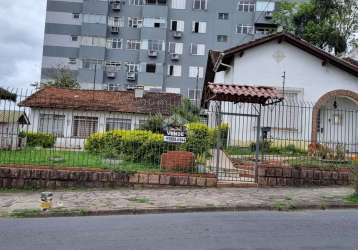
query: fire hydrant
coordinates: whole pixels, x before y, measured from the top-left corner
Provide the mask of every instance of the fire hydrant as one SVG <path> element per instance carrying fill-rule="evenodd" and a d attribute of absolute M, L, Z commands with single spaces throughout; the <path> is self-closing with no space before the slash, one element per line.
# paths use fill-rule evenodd
<path fill-rule="evenodd" d="M 53 193 L 49 192 L 42 192 L 41 195 L 41 202 L 40 206 L 42 210 L 43 211 L 47 211 L 47 210 L 52 208 Z"/>

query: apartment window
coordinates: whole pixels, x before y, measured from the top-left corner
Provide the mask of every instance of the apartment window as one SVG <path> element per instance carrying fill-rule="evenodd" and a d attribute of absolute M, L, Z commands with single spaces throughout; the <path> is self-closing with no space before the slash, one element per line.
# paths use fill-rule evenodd
<path fill-rule="evenodd" d="M 182 66 L 180 65 L 169 65 L 168 68 L 168 76 L 181 77 L 182 73 Z"/>
<path fill-rule="evenodd" d="M 197 89 L 188 89 L 188 99 L 192 101 L 197 101 L 195 100 L 200 99 L 201 95 L 201 90 Z"/>
<path fill-rule="evenodd" d="M 228 36 L 226 35 L 217 35 L 217 42 L 227 42 L 228 40 Z"/>
<path fill-rule="evenodd" d="M 79 19 L 80 17 L 80 13 L 72 13 L 72 17 L 75 19 Z"/>
<path fill-rule="evenodd" d="M 146 64 L 146 72 L 149 73 L 155 73 L 156 71 L 156 64 Z"/>
<path fill-rule="evenodd" d="M 254 29 L 252 25 L 249 25 L 239 24 L 236 29 L 236 32 L 239 34 L 253 34 Z"/>
<path fill-rule="evenodd" d="M 242 0 L 244 1 L 239 1 L 238 6 L 238 11 L 243 12 L 254 12 L 255 10 L 255 0 Z"/>
<path fill-rule="evenodd" d="M 140 49 L 140 45 L 142 43 L 138 40 L 127 40 L 127 49 L 132 50 L 138 50 Z"/>
<path fill-rule="evenodd" d="M 218 13 L 218 19 L 221 20 L 228 20 L 229 18 L 229 13 Z"/>
<path fill-rule="evenodd" d="M 88 36 L 84 36 L 82 37 L 81 38 L 81 45 L 84 46 L 92 46 L 105 47 L 106 45 L 106 39 L 101 37 L 94 37 Z"/>
<path fill-rule="evenodd" d="M 96 69 L 102 68 L 103 64 L 104 66 L 104 62 L 103 60 L 91 59 L 83 59 L 82 62 L 82 67 L 86 69 L 90 69 L 92 70 L 96 68 L 98 68 Z"/>
<path fill-rule="evenodd" d="M 97 132 L 98 128 L 98 117 L 78 116 L 74 116 L 73 119 L 73 128 L 72 135 L 73 137 L 86 138 L 90 136 L 93 133 Z"/>
<path fill-rule="evenodd" d="M 159 51 L 163 50 L 163 41 L 161 40 L 148 40 L 148 50 Z"/>
<path fill-rule="evenodd" d="M 172 31 L 177 31 L 184 32 L 184 21 L 180 20 L 171 20 L 171 25 L 170 27 Z"/>
<path fill-rule="evenodd" d="M 138 72 L 138 64 L 131 63 L 127 63 L 126 65 L 127 69 L 127 72 Z"/>
<path fill-rule="evenodd" d="M 128 26 L 132 28 L 141 28 L 143 25 L 143 19 L 135 17 L 128 17 Z"/>
<path fill-rule="evenodd" d="M 107 118 L 106 121 L 106 131 L 119 130 L 131 130 L 131 119 L 113 118 Z"/>
<path fill-rule="evenodd" d="M 144 0 L 129 0 L 129 5 L 133 5 L 138 6 L 144 5 Z"/>
<path fill-rule="evenodd" d="M 39 121 L 39 129 L 38 127 L 39 132 L 52 134 L 58 137 L 64 137 L 64 133 L 65 115 L 47 114 L 40 114 Z"/>
<path fill-rule="evenodd" d="M 109 26 L 120 27 L 124 27 L 124 18 L 122 17 L 110 17 L 109 16 L 108 21 Z"/>
<path fill-rule="evenodd" d="M 261 27 L 256 27 L 255 30 L 255 34 L 259 34 L 264 35 L 270 34 L 274 32 L 274 29 L 273 28 Z"/>
<path fill-rule="evenodd" d="M 106 70 L 109 71 L 120 71 L 121 69 L 121 62 L 115 61 L 107 61 L 106 64 Z"/>
<path fill-rule="evenodd" d="M 69 62 L 67 63 L 72 64 L 77 64 L 77 59 L 75 58 L 69 58 Z"/>
<path fill-rule="evenodd" d="M 166 20 L 163 18 L 144 18 L 143 23 L 143 27 L 156 28 L 166 28 Z"/>
<path fill-rule="evenodd" d="M 200 10 L 206 10 L 207 8 L 207 0 L 193 0 L 193 9 Z"/>
<path fill-rule="evenodd" d="M 108 39 L 107 42 L 107 48 L 112 49 L 122 49 L 123 41 L 123 39 L 111 38 L 113 39 Z"/>
<path fill-rule="evenodd" d="M 146 4 L 151 5 L 152 5 L 156 4 L 156 0 L 146 0 Z"/>
<path fill-rule="evenodd" d="M 275 2 L 269 1 L 257 1 L 256 4 L 256 11 L 263 11 L 267 12 L 265 11 L 271 12 L 275 10 Z"/>
<path fill-rule="evenodd" d="M 172 0 L 172 6 L 170 6 L 174 9 L 186 9 L 186 0 Z"/>
<path fill-rule="evenodd" d="M 193 33 L 206 33 L 206 29 L 207 23 L 205 22 L 194 21 L 192 25 L 192 29 Z"/>
<path fill-rule="evenodd" d="M 83 17 L 83 22 L 86 23 L 102 24 L 106 24 L 106 21 L 107 17 L 103 15 L 86 14 L 84 14 Z"/>
<path fill-rule="evenodd" d="M 72 41 L 78 41 L 78 36 L 76 35 L 72 35 L 71 38 Z"/>
<path fill-rule="evenodd" d="M 191 47 L 191 54 L 194 55 L 198 55 L 202 56 L 205 55 L 205 44 L 193 44 L 192 42 Z"/>
<path fill-rule="evenodd" d="M 168 50 L 169 54 L 181 54 L 179 55 L 183 54 L 183 43 L 181 43 L 169 42 Z"/>
<path fill-rule="evenodd" d="M 203 78 L 203 74 L 204 70 L 203 67 L 194 66 L 190 66 L 189 69 L 189 77 L 191 78 L 195 78 L 200 77 L 198 78 Z"/>

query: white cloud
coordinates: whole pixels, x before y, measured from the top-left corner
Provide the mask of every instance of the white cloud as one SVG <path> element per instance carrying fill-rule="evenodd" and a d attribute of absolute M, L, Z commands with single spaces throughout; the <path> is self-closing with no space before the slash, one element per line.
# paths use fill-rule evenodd
<path fill-rule="evenodd" d="M 46 0 L 1 0 L 0 3 L 0 83 L 1 86 L 16 88 L 28 88 L 31 83 L 40 80 L 41 64 L 44 29 L 46 10 Z"/>

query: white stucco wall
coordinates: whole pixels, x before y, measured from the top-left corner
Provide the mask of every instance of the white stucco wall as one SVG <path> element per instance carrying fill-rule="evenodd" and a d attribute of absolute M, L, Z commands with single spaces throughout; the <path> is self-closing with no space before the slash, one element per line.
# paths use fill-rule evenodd
<path fill-rule="evenodd" d="M 81 111 L 61 110 L 57 109 L 32 109 L 29 116 L 30 116 L 31 124 L 28 131 L 38 132 L 39 126 L 39 122 L 40 114 L 48 114 L 65 115 L 64 133 L 64 137 L 57 138 L 56 142 L 55 147 L 59 148 L 82 149 L 84 148 L 85 139 L 72 136 L 72 121 L 74 116 L 79 116 L 98 117 L 98 128 L 97 132 L 102 132 L 106 131 L 106 118 L 113 118 L 132 119 L 131 128 L 133 129 L 137 128 L 139 121 L 147 119 L 148 117 L 147 115 L 133 114 L 129 114 L 114 112 Z"/>

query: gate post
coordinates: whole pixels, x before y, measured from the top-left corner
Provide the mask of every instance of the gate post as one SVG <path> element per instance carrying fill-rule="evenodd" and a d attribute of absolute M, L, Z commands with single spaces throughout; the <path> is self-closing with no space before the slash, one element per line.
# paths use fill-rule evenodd
<path fill-rule="evenodd" d="M 261 105 L 260 103 L 259 107 L 257 119 L 256 139 L 255 154 L 255 181 L 258 182 L 258 165 L 259 161 L 260 147 L 260 136 L 261 118 Z"/>
<path fill-rule="evenodd" d="M 221 134 L 219 130 L 219 126 L 221 125 L 221 102 L 217 102 L 216 109 L 216 127 L 217 131 L 216 146 L 216 174 L 217 178 L 219 177 L 219 173 L 220 157 L 220 144 L 221 140 L 220 136 Z"/>

